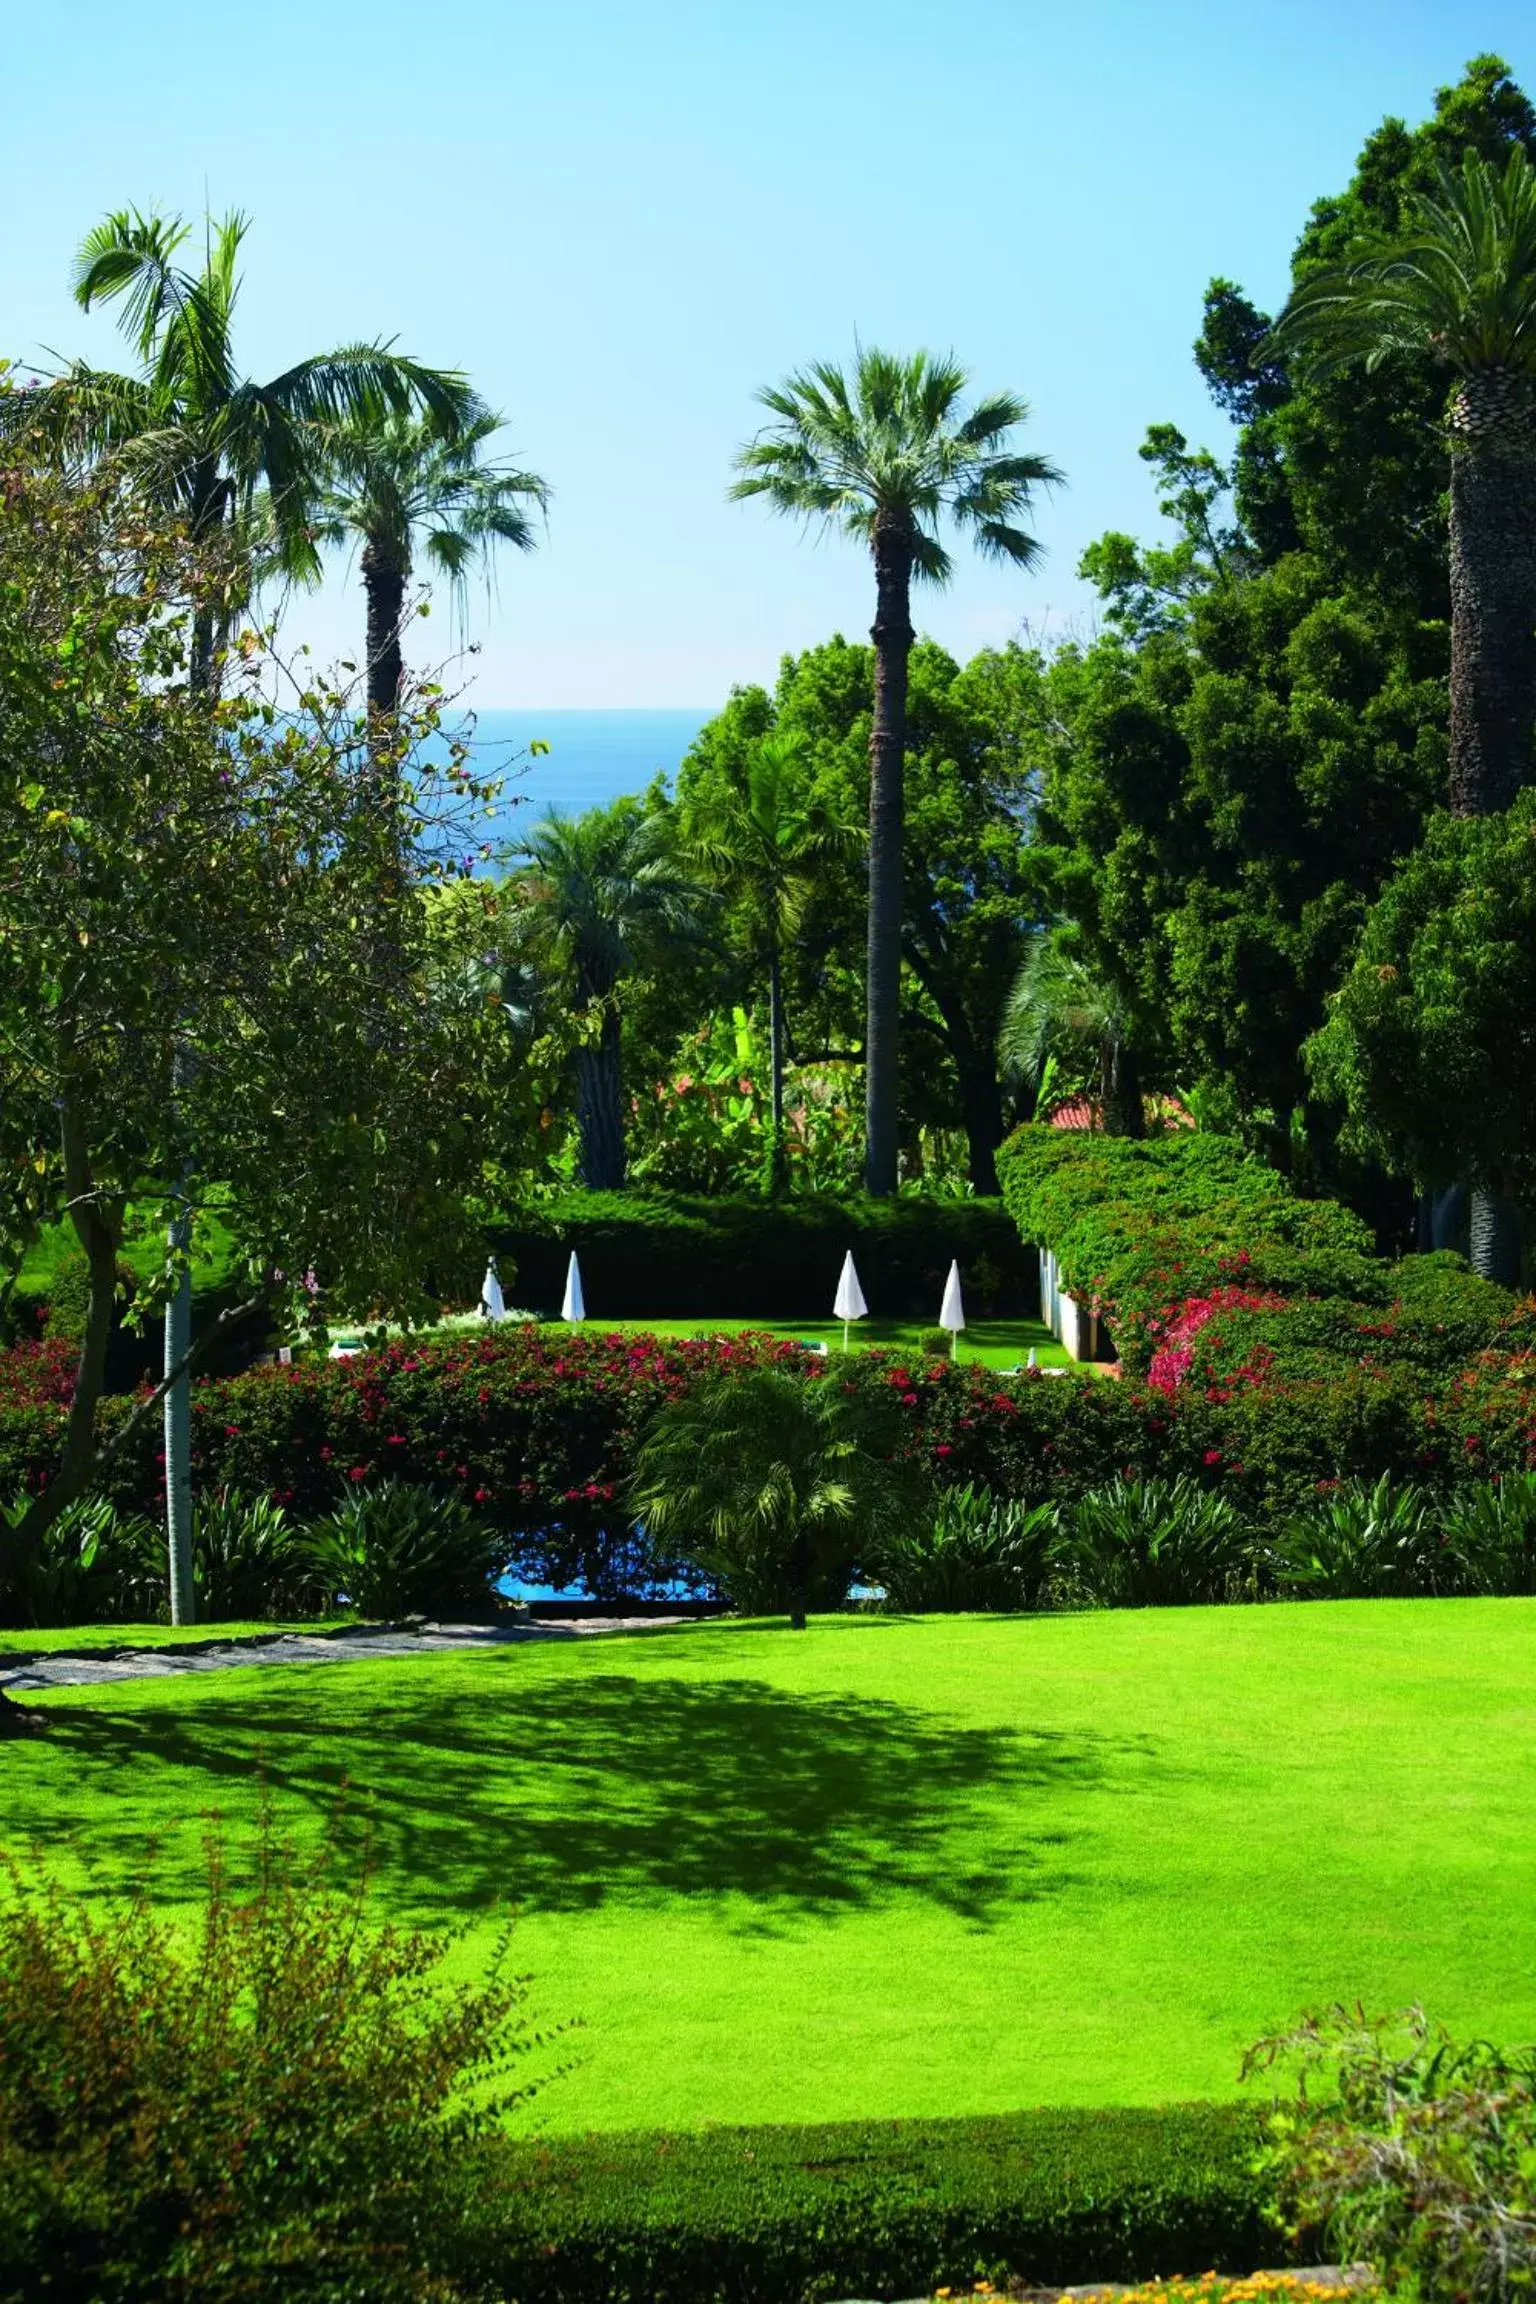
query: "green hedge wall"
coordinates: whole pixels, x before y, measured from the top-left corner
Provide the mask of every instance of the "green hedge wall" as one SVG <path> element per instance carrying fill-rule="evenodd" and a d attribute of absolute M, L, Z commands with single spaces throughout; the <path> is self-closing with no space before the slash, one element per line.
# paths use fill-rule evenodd
<path fill-rule="evenodd" d="M 507 2231 L 499 2280 L 525 2304 L 806 2304 L 829 2297 L 913 2296 L 1009 2271 L 1041 2286 L 1177 2272 L 1248 2271 L 1284 2255 L 1252 2166 L 1258 2140 L 1257 2114 L 1245 2107 L 1195 2105 L 1143 2110 L 1045 2110 L 1007 2117 L 713 2130 L 697 2135 L 620 2135 L 513 2148 L 511 2178 L 527 2192 Z"/>
<path fill-rule="evenodd" d="M 499 1256 L 516 1269 L 509 1293 L 525 1308 L 554 1313 L 561 1303 L 569 1253 L 578 1252 L 592 1319 L 733 1316 L 787 1320 L 829 1317 L 844 1252 L 853 1250 L 872 1314 L 896 1318 L 936 1318 L 949 1262 L 960 1260 L 969 1306 L 982 1315 L 1027 1316 L 1038 1310 L 1038 1265 L 1000 1201 L 977 1200 L 696 1199 L 662 1194 L 580 1194 L 518 1213 L 489 1228 Z"/>

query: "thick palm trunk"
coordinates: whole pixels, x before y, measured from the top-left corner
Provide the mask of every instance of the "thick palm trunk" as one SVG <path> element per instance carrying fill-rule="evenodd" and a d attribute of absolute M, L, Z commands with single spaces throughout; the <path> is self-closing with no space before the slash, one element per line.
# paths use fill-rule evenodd
<path fill-rule="evenodd" d="M 371 715 L 388 716 L 397 713 L 404 675 L 401 639 L 407 573 L 374 538 L 368 539 L 360 559 L 366 599 L 366 652 L 367 702 Z"/>
<path fill-rule="evenodd" d="M 619 1190 L 624 1185 L 626 1165 L 622 1106 L 621 1023 L 611 1003 L 605 1008 L 599 1041 L 580 1048 L 577 1053 L 577 1115 L 580 1144 L 581 1182 L 588 1190 Z"/>
<path fill-rule="evenodd" d="M 1450 797 L 1456 814 L 1473 817 L 1503 810 L 1533 777 L 1533 733 L 1536 729 L 1536 381 L 1492 369 L 1467 378 L 1456 398 L 1451 421 L 1450 579 L 1452 604 Z"/>
<path fill-rule="evenodd" d="M 764 1187 L 769 1197 L 778 1197 L 784 1190 L 787 1182 L 783 1119 L 784 1026 L 781 957 L 775 942 L 770 948 L 769 971 L 770 1125 L 763 1179 Z"/>
<path fill-rule="evenodd" d="M 1501 1192 L 1475 1185 L 1471 1191 L 1469 1258 L 1473 1269 L 1483 1277 L 1515 1290 L 1521 1281 L 1523 1225 L 1519 1205 Z"/>
<path fill-rule="evenodd" d="M 1536 772 L 1532 741 L 1536 730 L 1536 383 L 1526 377 L 1489 369 L 1465 379 L 1452 410 L 1450 565 L 1452 603 L 1450 800 L 1457 815 L 1478 816 L 1505 810 Z M 1496 1189 L 1472 1183 L 1470 1261 L 1480 1275 L 1514 1288 L 1521 1279 L 1520 1209 Z"/>
<path fill-rule="evenodd" d="M 869 841 L 866 1042 L 866 1189 L 873 1196 L 889 1196 L 896 1191 L 898 1151 L 898 1062 L 904 839 L 904 764 L 909 654 L 914 639 L 910 619 L 911 535 L 905 525 L 878 520 L 873 538 L 878 607 L 871 635 L 874 646 L 874 708 L 870 742 L 870 837 Z"/>
<path fill-rule="evenodd" d="M 1115 1038 L 1105 1045 L 1101 1073 L 1101 1102 L 1104 1133 L 1121 1137 L 1140 1138 L 1146 1134 L 1145 1111 L 1139 1062 L 1134 1052 L 1125 1041 Z"/>

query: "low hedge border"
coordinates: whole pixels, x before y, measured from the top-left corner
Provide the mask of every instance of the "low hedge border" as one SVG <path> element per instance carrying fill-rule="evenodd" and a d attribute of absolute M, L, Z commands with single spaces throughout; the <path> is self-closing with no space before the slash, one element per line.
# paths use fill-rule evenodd
<path fill-rule="evenodd" d="M 700 2135 L 628 2134 L 515 2145 L 491 2192 L 511 2183 L 514 2198 L 494 2275 L 521 2304 L 812 2304 L 835 2297 L 919 2294 L 1010 2273 L 1044 2287 L 1205 2269 L 1241 2273 L 1285 2254 L 1255 2167 L 1260 2115 L 1250 2106 L 1196 2104 L 1133 2110 L 1041 2110 L 1008 2116 L 707 2130 Z"/>

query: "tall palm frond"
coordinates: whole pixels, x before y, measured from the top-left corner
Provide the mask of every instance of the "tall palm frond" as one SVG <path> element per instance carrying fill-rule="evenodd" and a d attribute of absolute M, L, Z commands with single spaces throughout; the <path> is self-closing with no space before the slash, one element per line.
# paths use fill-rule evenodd
<path fill-rule="evenodd" d="M 1395 354 L 1433 354 L 1457 377 L 1496 368 L 1536 377 L 1536 168 L 1517 146 L 1501 168 L 1469 152 L 1460 171 L 1440 170 L 1435 192 L 1411 196 L 1399 232 L 1362 232 L 1339 261 L 1319 266 L 1299 283 L 1267 342 L 1274 351 L 1300 350 L 1319 368 L 1336 370 L 1357 362 L 1373 370 Z"/>
<path fill-rule="evenodd" d="M 918 353 L 905 360 L 872 348 L 859 353 L 851 381 L 835 363 L 817 362 L 758 395 L 774 422 L 739 452 L 732 498 L 766 497 L 778 511 L 836 526 L 868 546 L 882 517 L 899 523 L 911 538 L 915 573 L 942 585 L 953 564 L 937 533 L 944 514 L 969 533 L 982 553 L 1027 568 L 1038 560 L 1040 545 L 1018 523 L 1030 510 L 1034 490 L 1060 481 L 1058 467 L 1042 456 L 1004 453 L 1002 443 L 1029 416 L 1028 404 L 1014 395 L 996 394 L 962 413 L 967 376 L 956 360 Z"/>

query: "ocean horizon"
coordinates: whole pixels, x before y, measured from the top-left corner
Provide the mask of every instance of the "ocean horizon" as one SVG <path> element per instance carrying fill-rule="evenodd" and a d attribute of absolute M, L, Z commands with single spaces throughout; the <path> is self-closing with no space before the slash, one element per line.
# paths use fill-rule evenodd
<path fill-rule="evenodd" d="M 671 784 L 686 753 L 716 708 L 573 709 L 489 708 L 474 713 L 473 758 L 482 774 L 506 776 L 506 788 L 489 835 L 496 840 L 515 837 L 519 826 L 556 812 L 573 815 L 642 791 L 660 774 Z M 529 746 L 536 740 L 549 744 L 549 753 L 530 759 Z"/>

